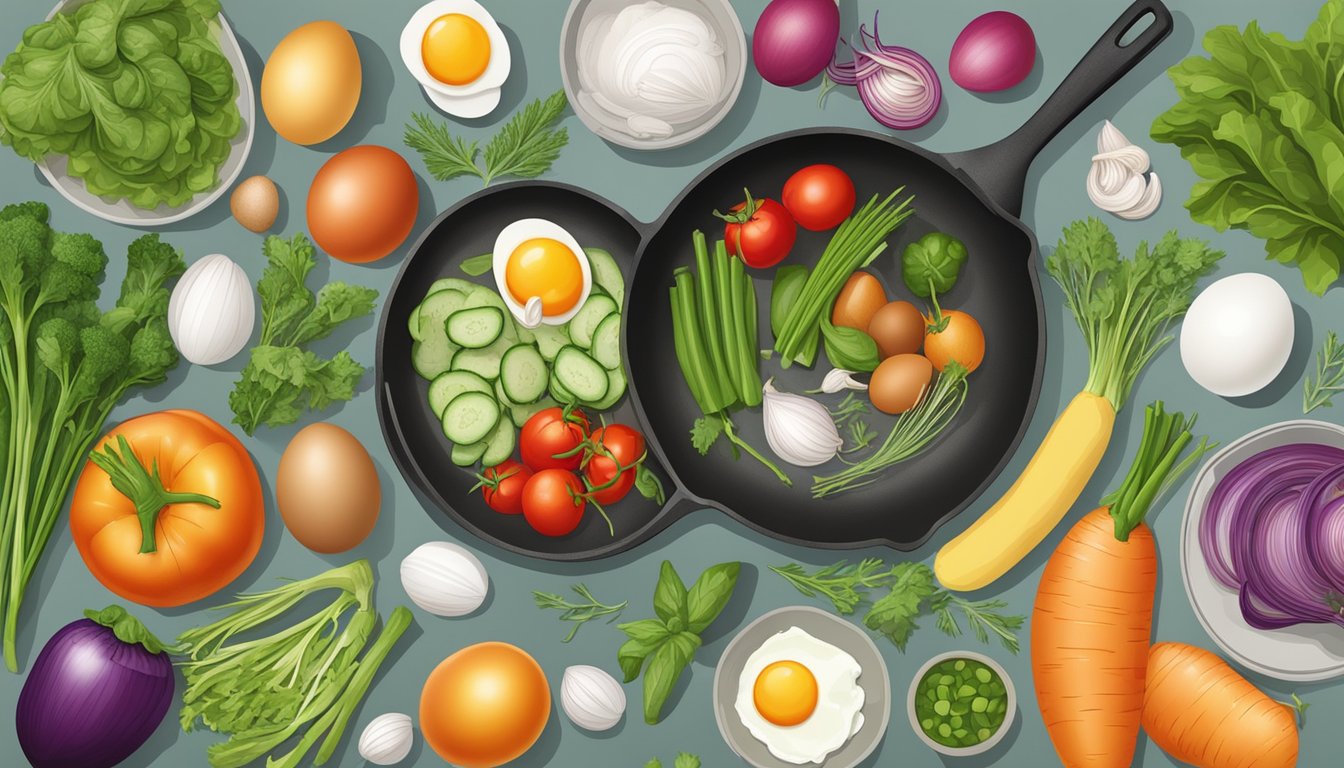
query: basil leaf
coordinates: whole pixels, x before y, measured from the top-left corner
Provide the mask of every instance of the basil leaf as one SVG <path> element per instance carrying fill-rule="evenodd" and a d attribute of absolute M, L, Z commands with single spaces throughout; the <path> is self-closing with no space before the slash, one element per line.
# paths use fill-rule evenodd
<path fill-rule="evenodd" d="M 687 592 L 683 582 L 670 562 L 665 560 L 661 566 L 659 578 L 655 590 L 653 601 L 654 610 L 661 620 L 670 624 L 676 619 L 681 625 L 677 631 L 685 628 L 688 623 Z"/>
<path fill-rule="evenodd" d="M 772 284 L 770 308 L 770 323 L 774 337 L 779 337 L 784 320 L 792 309 L 806 282 L 809 274 L 809 268 L 800 264 L 790 264 L 778 267 Z"/>
<path fill-rule="evenodd" d="M 643 705 L 645 722 L 652 725 L 658 722 L 663 707 L 673 688 L 701 644 L 700 637 L 683 631 L 667 639 L 651 656 L 644 674 Z"/>
<path fill-rule="evenodd" d="M 962 241 L 940 232 L 933 232 L 908 245 L 902 255 L 902 276 L 906 285 L 913 294 L 922 298 L 931 299 L 934 293 L 945 293 L 954 286 L 968 257 L 967 251 Z"/>
<path fill-rule="evenodd" d="M 740 562 L 728 562 L 712 566 L 701 574 L 688 593 L 688 631 L 698 635 L 703 632 L 718 616 L 731 598 L 740 573 L 741 566 Z"/>
<path fill-rule="evenodd" d="M 465 259 L 460 266 L 461 271 L 466 274 L 473 277 L 485 274 L 493 269 L 494 253 L 487 253 Z"/>
<path fill-rule="evenodd" d="M 833 367 L 846 370 L 869 373 L 875 370 L 880 361 L 880 355 L 875 340 L 868 334 L 855 328 L 844 326 L 834 326 L 829 319 L 822 317 L 821 330 L 827 357 Z"/>
<path fill-rule="evenodd" d="M 664 640 L 673 633 L 661 622 L 655 619 L 645 619 L 636 621 L 619 624 L 617 628 L 626 634 L 628 638 L 644 643 L 656 644 Z"/>
<path fill-rule="evenodd" d="M 662 641 L 651 642 L 629 639 L 618 649 L 618 663 L 624 676 L 624 682 L 629 683 L 638 677 L 643 666 L 644 660 L 661 645 Z"/>

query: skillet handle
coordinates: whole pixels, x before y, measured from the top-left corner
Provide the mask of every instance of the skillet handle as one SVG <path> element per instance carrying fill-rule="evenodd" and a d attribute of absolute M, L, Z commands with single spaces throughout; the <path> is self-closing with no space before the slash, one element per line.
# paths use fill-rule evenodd
<path fill-rule="evenodd" d="M 1136 0 L 1099 39 L 1036 113 L 1014 133 L 996 143 L 950 156 L 950 162 L 969 176 L 995 201 L 1015 217 L 1021 215 L 1025 183 L 1030 164 L 1051 139 L 1165 39 L 1174 28 L 1171 13 L 1161 0 Z M 1148 16 L 1153 16 L 1152 23 L 1127 45 L 1120 45 L 1120 41 L 1136 23 Z"/>

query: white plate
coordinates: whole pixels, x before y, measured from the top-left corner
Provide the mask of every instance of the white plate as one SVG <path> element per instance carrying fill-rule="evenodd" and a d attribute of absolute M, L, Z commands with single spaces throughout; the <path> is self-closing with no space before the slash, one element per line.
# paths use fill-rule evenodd
<path fill-rule="evenodd" d="M 67 200 L 84 211 L 102 219 L 127 226 L 146 227 L 160 226 L 180 221 L 200 212 L 219 199 L 240 175 L 252 145 L 255 125 L 255 100 L 251 77 L 241 49 L 222 12 L 211 25 L 217 32 L 223 55 L 231 64 L 238 87 L 237 104 L 244 127 L 231 143 L 230 154 L 218 171 L 220 182 L 211 190 L 199 193 L 186 203 L 175 207 L 161 205 L 151 210 L 140 208 L 123 199 L 115 200 L 100 197 L 89 192 L 81 179 L 67 174 L 67 156 L 55 154 L 36 165 L 52 186 Z M 91 0 L 61 0 L 47 16 L 48 21 L 61 11 L 80 7 Z"/>
<path fill-rule="evenodd" d="M 1241 462 L 1264 450 L 1293 443 L 1312 443 L 1344 448 L 1344 427 L 1314 420 L 1294 420 L 1271 425 L 1249 433 L 1226 446 L 1205 463 L 1196 477 L 1188 500 L 1182 527 L 1181 550 L 1181 568 L 1186 591 L 1195 613 L 1203 627 L 1225 653 L 1244 667 L 1280 680 L 1304 682 L 1327 680 L 1344 675 L 1344 629 L 1334 624 L 1302 624 L 1278 630 L 1260 630 L 1250 627 L 1241 616 L 1237 592 L 1219 583 L 1208 569 L 1199 541 L 1199 527 L 1208 499 L 1218 481 Z"/>

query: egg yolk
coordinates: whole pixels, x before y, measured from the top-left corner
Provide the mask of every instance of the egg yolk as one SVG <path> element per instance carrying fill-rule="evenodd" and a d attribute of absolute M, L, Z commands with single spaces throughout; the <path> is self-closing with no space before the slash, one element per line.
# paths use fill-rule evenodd
<path fill-rule="evenodd" d="M 758 676 L 753 687 L 753 701 L 758 712 L 770 723 L 781 726 L 794 726 L 806 721 L 815 710 L 818 700 L 818 687 L 816 679 L 807 667 L 795 661 L 785 660 L 772 663 L 765 667 Z"/>
<path fill-rule="evenodd" d="M 427 28 L 422 39 L 422 59 L 430 76 L 448 85 L 463 85 L 473 82 L 483 74 L 491 58 L 491 48 L 489 36 L 482 24 L 475 19 L 463 14 L 454 13 L 438 17 Z"/>
<path fill-rule="evenodd" d="M 527 240 L 518 245 L 508 257 L 505 274 L 507 288 L 518 304 L 525 304 L 533 297 L 541 298 L 543 316 L 558 316 L 577 306 L 582 294 L 584 281 L 579 258 L 568 246 L 552 238 L 539 237 Z"/>

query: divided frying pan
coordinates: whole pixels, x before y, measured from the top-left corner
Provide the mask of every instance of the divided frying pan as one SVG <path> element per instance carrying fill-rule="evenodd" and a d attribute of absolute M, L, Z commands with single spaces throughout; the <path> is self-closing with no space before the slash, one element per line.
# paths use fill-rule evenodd
<path fill-rule="evenodd" d="M 406 479 L 448 516 L 478 536 L 512 552 L 554 560 L 598 559 L 632 548 L 693 509 L 715 507 L 757 531 L 794 543 L 835 549 L 880 545 L 913 550 L 987 488 L 1016 450 L 1034 411 L 1044 365 L 1045 329 L 1036 237 L 1019 219 L 1028 167 L 1048 141 L 1172 32 L 1172 15 L 1159 0 L 1138 0 L 1108 29 L 1034 116 L 1003 141 L 966 152 L 944 156 L 883 134 L 838 128 L 792 131 L 755 143 L 724 158 L 693 181 L 653 225 L 638 222 L 610 202 L 567 184 L 522 181 L 481 191 L 440 215 L 418 240 L 395 282 L 381 318 L 377 366 L 380 421 L 393 456 Z M 965 310 L 979 320 L 988 341 L 985 362 L 969 377 L 969 396 L 953 423 L 922 454 L 887 470 L 875 483 L 821 501 L 810 498 L 812 469 L 786 468 L 794 482 L 790 488 L 748 457 L 734 461 L 723 444 L 703 456 L 690 443 L 689 430 L 700 413 L 687 388 L 674 353 L 668 293 L 676 267 L 692 265 L 691 233 L 697 228 L 718 237 L 722 224 L 710 214 L 741 199 L 744 186 L 763 196 L 776 194 L 791 173 L 814 162 L 838 165 L 853 177 L 861 201 L 901 186 L 914 197 L 915 215 L 889 238 L 889 249 L 872 265 L 895 299 L 907 295 L 899 280 L 899 256 L 908 243 L 933 230 L 947 233 L 963 241 L 971 255 L 944 306 Z M 425 387 L 410 365 L 409 316 L 434 278 L 460 275 L 460 261 L 490 249 L 499 230 L 518 218 L 549 218 L 569 230 L 582 245 L 610 250 L 624 269 L 628 285 L 623 308 L 622 348 L 629 378 L 629 396 L 608 421 L 638 421 L 670 498 L 661 507 L 632 494 L 609 510 L 616 530 L 613 538 L 600 516 L 591 513 L 571 536 L 551 539 L 536 533 L 521 519 L 492 512 L 471 489 L 477 479 L 449 462 L 449 446 L 425 400 Z M 762 378 L 773 375 L 780 390 L 799 392 L 819 386 L 825 363 L 809 369 L 763 362 Z M 744 439 L 764 450 L 766 445 L 759 409 L 737 411 L 733 422 Z M 800 232 L 791 258 L 814 262 L 832 234 Z M 771 270 L 755 270 L 761 328 L 767 328 Z M 877 425 L 880 441 L 891 424 Z"/>

